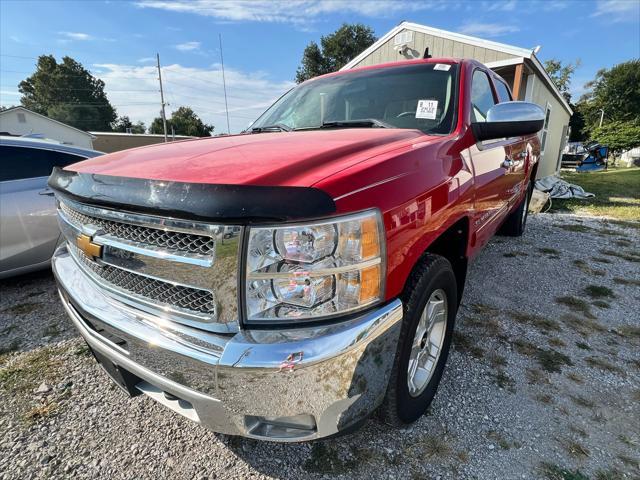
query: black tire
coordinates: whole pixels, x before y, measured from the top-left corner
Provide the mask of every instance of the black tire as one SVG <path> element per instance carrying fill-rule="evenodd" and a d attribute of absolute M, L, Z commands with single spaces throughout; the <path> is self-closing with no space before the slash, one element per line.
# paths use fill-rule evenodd
<path fill-rule="evenodd" d="M 525 230 L 528 213 L 529 202 L 533 191 L 531 181 L 528 182 L 526 193 L 518 206 L 507 218 L 499 229 L 498 234 L 504 236 L 510 236 L 515 237 L 522 236 Z"/>
<path fill-rule="evenodd" d="M 450 262 L 442 256 L 427 254 L 413 272 L 403 296 L 403 319 L 396 356 L 385 398 L 379 410 L 379 415 L 385 423 L 398 426 L 414 422 L 423 415 L 435 396 L 448 356 L 458 304 L 456 279 Z M 447 314 L 444 338 L 439 357 L 431 377 L 421 394 L 414 397 L 410 395 L 407 379 L 411 348 L 421 315 L 432 293 L 439 289 L 443 290 L 447 298 Z"/>

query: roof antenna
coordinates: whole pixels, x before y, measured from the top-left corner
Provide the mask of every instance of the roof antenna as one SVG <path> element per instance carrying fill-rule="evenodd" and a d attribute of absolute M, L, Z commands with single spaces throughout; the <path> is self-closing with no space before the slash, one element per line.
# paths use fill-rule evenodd
<path fill-rule="evenodd" d="M 423 59 L 428 59 L 433 57 L 429 54 L 429 48 L 428 46 L 425 50 L 423 55 Z"/>

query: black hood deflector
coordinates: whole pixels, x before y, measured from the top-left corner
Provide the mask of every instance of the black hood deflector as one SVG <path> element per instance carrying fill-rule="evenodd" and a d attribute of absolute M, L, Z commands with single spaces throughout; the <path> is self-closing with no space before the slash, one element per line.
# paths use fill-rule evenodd
<path fill-rule="evenodd" d="M 119 210 L 185 219 L 230 224 L 242 224 L 300 220 L 327 216 L 337 211 L 333 199 L 324 191 L 310 187 L 237 185 L 191 183 L 144 179 L 75 172 L 55 167 L 47 183 L 56 193 L 82 203 Z"/>

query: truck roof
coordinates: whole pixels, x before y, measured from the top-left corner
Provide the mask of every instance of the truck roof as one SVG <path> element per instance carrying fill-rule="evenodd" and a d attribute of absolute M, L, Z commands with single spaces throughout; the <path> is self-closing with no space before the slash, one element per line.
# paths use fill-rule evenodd
<path fill-rule="evenodd" d="M 325 78 L 334 76 L 347 74 L 360 71 L 381 69 L 400 66 L 422 64 L 442 63 L 449 64 L 460 64 L 465 61 L 471 61 L 473 60 L 457 58 L 447 57 L 432 58 L 425 59 L 419 59 L 403 60 L 353 68 L 346 70 L 341 70 L 318 76 L 306 81 L 312 81 L 321 78 Z"/>

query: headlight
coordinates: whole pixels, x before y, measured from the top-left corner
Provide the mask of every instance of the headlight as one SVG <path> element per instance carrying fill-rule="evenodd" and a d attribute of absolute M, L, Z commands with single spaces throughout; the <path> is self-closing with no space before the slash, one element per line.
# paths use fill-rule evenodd
<path fill-rule="evenodd" d="M 320 222 L 269 227 L 251 227 L 249 233 L 246 262 L 245 306 L 247 322 L 272 323 L 290 320 L 315 320 L 352 312 L 381 301 L 383 297 L 385 268 L 384 253 L 384 237 L 381 217 L 376 210 Z"/>

